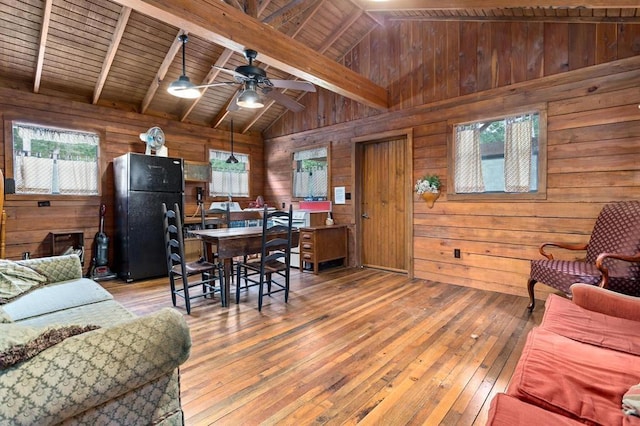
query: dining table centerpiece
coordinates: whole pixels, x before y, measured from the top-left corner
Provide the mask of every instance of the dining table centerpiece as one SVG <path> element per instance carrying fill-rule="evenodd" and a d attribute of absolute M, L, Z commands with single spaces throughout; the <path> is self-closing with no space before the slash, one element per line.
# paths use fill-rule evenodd
<path fill-rule="evenodd" d="M 426 175 L 416 181 L 415 188 L 415 192 L 419 195 L 426 201 L 429 208 L 432 208 L 436 200 L 439 198 L 440 194 L 441 181 L 437 175 Z"/>

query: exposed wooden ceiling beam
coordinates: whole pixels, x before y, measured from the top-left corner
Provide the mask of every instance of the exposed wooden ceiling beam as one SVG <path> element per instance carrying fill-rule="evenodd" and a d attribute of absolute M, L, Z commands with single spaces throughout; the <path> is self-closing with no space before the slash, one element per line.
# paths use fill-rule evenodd
<path fill-rule="evenodd" d="M 261 4 L 258 7 L 258 12 L 257 16 L 260 17 L 264 12 L 269 4 L 270 4 L 271 0 L 263 0 Z"/>
<path fill-rule="evenodd" d="M 309 47 L 252 18 L 222 2 L 214 0 L 116 0 L 117 3 L 127 6 L 141 13 L 183 29 L 224 47 L 241 53 L 246 48 L 252 48 L 259 52 L 259 60 L 276 68 L 338 94 L 379 110 L 388 109 L 388 98 L 387 91 L 366 78 L 318 53 Z"/>
<path fill-rule="evenodd" d="M 361 7 L 367 11 L 406 11 L 429 10 L 474 9 L 519 8 L 591 8 L 595 9 L 610 8 L 634 8 L 638 7 L 638 0 L 449 0 L 445 2 L 441 0 L 396 0 L 383 2 L 379 2 L 360 0 Z"/>
<path fill-rule="evenodd" d="M 211 68 L 211 69 L 207 75 L 199 85 L 204 85 L 212 83 L 217 77 L 221 71 L 217 67 L 224 67 L 234 53 L 231 49 L 225 49 L 216 61 L 215 66 Z M 188 115 L 195 107 L 202 98 L 204 94 L 208 89 L 208 88 L 201 89 L 202 96 L 199 97 L 193 100 L 183 111 L 180 118 L 180 121 L 184 121 Z"/>
<path fill-rule="evenodd" d="M 119 46 L 131 13 L 131 8 L 123 6 L 109 47 L 94 89 L 93 104 L 97 104 L 104 86 L 114 58 L 117 52 Z"/>
<path fill-rule="evenodd" d="M 286 35 L 294 39 L 300 32 L 308 23 L 319 10 L 325 2 L 327 0 L 315 0 L 315 4 L 311 7 L 306 10 L 301 18 L 299 25 L 295 29 L 289 33 Z M 243 134 L 249 131 L 252 126 L 274 105 L 275 101 L 269 101 L 262 109 L 258 110 L 250 120 L 242 131 Z"/>
<path fill-rule="evenodd" d="M 183 43 L 180 39 L 180 34 L 188 34 L 180 29 L 174 39 L 174 41 L 167 52 L 159 68 L 146 93 L 141 105 L 141 113 L 145 113 L 151 102 L 155 94 L 166 74 L 170 66 L 181 48 Z"/>
<path fill-rule="evenodd" d="M 562 17 L 550 16 L 548 17 L 520 16 L 435 16 L 431 17 L 427 16 L 399 16 L 397 17 L 389 17 L 388 21 L 422 21 L 426 22 L 433 21 L 475 22 L 527 22 L 550 23 L 633 23 L 635 24 L 640 23 L 640 17 L 585 17 Z"/>
<path fill-rule="evenodd" d="M 46 50 L 46 44 L 52 8 L 52 0 L 46 0 L 43 13 L 42 23 L 39 46 L 38 54 L 34 79 L 34 93 L 38 93 L 40 88 L 45 50 Z"/>
<path fill-rule="evenodd" d="M 309 6 L 310 0 L 293 0 L 268 16 L 262 19 L 262 22 L 270 24 L 272 27 L 277 28 L 287 21 L 293 16 L 298 14 Z"/>
<path fill-rule="evenodd" d="M 220 125 L 229 114 L 231 112 L 227 109 L 231 103 L 235 101 L 236 97 L 239 95 L 241 88 L 240 86 L 234 93 L 234 95 L 229 98 L 218 113 L 211 122 L 211 127 L 216 128 L 220 126 Z"/>
<path fill-rule="evenodd" d="M 333 33 L 323 44 L 318 50 L 319 53 L 323 53 L 331 47 L 358 19 L 365 12 L 360 9 L 355 9 L 352 13 L 343 20 L 338 27 L 342 30 Z M 274 105 L 274 101 L 271 101 L 264 106 L 256 116 L 252 118 L 248 124 L 243 130 L 242 133 L 246 133 L 257 121 L 262 115 L 264 115 L 269 108 Z M 298 100 L 306 94 L 302 93 Z M 281 91 L 284 94 L 287 90 L 286 89 Z"/>

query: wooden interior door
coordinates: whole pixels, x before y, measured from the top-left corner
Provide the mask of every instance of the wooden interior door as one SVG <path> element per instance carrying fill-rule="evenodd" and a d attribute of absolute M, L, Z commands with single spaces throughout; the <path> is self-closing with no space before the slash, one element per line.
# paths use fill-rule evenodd
<path fill-rule="evenodd" d="M 408 146 L 406 136 L 398 137 L 391 139 L 364 143 L 362 147 L 361 168 L 360 226 L 361 258 L 363 266 L 372 267 L 401 272 L 409 272 L 408 237 L 410 223 L 407 219 L 407 174 L 412 169 L 406 165 Z"/>

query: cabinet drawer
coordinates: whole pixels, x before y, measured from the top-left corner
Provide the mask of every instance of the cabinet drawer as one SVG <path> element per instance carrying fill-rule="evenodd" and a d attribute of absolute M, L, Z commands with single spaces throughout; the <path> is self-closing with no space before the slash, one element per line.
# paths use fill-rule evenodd
<path fill-rule="evenodd" d="M 304 241 L 309 241 L 313 239 L 314 234 L 309 232 L 302 232 L 300 236 L 301 242 Z"/>
<path fill-rule="evenodd" d="M 314 257 L 313 253 L 301 253 L 301 258 L 305 261 L 313 261 Z"/>
<path fill-rule="evenodd" d="M 300 250 L 303 251 L 313 251 L 313 247 L 314 245 L 312 242 L 308 241 L 302 241 L 300 244 Z"/>

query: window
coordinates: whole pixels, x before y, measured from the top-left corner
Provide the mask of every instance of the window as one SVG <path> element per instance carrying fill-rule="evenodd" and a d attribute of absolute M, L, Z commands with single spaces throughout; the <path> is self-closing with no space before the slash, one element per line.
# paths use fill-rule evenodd
<path fill-rule="evenodd" d="M 233 153 L 238 161 L 237 163 L 227 163 L 226 161 L 229 157 L 231 153 L 226 151 L 210 150 L 209 156 L 211 167 L 211 180 L 209 188 L 209 196 L 228 196 L 249 197 L 249 156 L 244 154 Z"/>
<path fill-rule="evenodd" d="M 327 147 L 322 147 L 294 152 L 293 157 L 293 197 L 300 198 L 326 198 L 328 194 L 328 151 Z"/>
<path fill-rule="evenodd" d="M 478 194 L 521 197 L 528 198 L 544 194 L 546 187 L 544 176 L 545 140 L 543 129 L 547 129 L 544 124 L 545 114 L 538 111 L 534 111 L 493 119 L 453 125 L 454 142 L 450 154 L 450 164 L 452 164 L 453 178 L 448 193 L 455 199 L 457 195 L 470 194 Z"/>
<path fill-rule="evenodd" d="M 99 168 L 98 163 L 99 141 L 99 135 L 95 133 L 55 128 L 23 123 L 13 123 L 12 127 L 13 143 L 13 174 L 17 194 L 51 194 L 74 195 L 97 195 Z"/>

